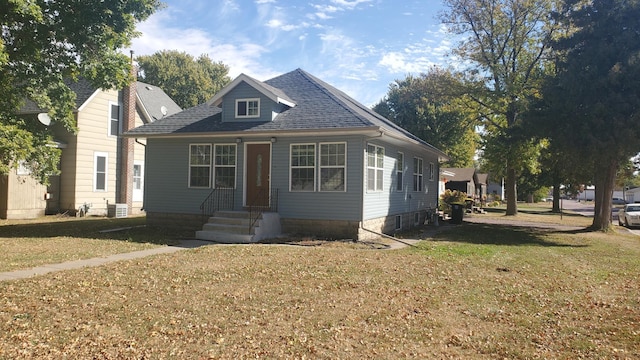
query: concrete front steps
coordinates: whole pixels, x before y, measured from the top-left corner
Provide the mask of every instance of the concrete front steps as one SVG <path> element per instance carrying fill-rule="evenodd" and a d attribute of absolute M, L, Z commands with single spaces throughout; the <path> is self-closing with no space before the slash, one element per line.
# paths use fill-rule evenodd
<path fill-rule="evenodd" d="M 207 223 L 203 225 L 203 229 L 196 232 L 196 239 L 232 244 L 255 243 L 265 239 L 279 237 L 281 232 L 280 219 L 278 213 L 268 212 L 264 212 L 258 220 L 252 230 L 250 228 L 250 216 L 248 211 L 217 211 L 213 216 L 209 218 Z"/>

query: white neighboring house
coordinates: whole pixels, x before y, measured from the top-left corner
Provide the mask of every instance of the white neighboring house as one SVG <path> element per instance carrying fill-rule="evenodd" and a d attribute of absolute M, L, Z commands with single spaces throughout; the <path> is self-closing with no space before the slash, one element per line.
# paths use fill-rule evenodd
<path fill-rule="evenodd" d="M 75 135 L 55 124 L 50 125 L 57 145 L 63 151 L 60 160 L 60 175 L 50 177 L 50 187 L 44 186 L 31 177 L 24 167 L 20 167 L 7 175 L 0 177 L 0 218 L 9 219 L 34 218 L 49 213 L 107 215 L 110 205 L 121 204 L 127 209 L 127 214 L 135 214 L 143 211 L 145 144 L 134 138 L 123 138 L 120 134 L 133 128 L 179 112 L 181 108 L 160 88 L 140 82 L 121 90 L 106 90 L 94 88 L 88 81 L 81 79 L 76 82 L 68 82 L 69 87 L 76 93 L 75 119 L 78 131 Z M 19 114 L 25 118 L 37 123 L 39 114 L 46 111 L 28 101 Z"/>
<path fill-rule="evenodd" d="M 636 187 L 636 188 L 629 189 L 625 191 L 624 197 L 628 204 L 629 203 L 640 203 L 640 187 Z"/>

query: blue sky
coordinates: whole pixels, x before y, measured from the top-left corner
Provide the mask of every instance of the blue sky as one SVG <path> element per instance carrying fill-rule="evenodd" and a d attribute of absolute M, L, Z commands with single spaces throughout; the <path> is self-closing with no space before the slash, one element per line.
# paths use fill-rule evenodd
<path fill-rule="evenodd" d="M 312 0 L 308 1 L 276 0 L 162 0 L 167 6 L 136 27 L 143 35 L 133 40 L 132 47 L 136 55 L 149 55 L 160 50 L 180 50 L 195 56 L 206 53 L 215 61 L 220 61 L 229 66 L 232 79 L 242 73 L 260 80 L 265 80 L 297 68 L 301 68 L 344 91 L 367 106 L 375 105 L 387 92 L 390 83 L 407 75 L 425 72 L 434 65 L 447 67 L 451 60 L 447 56 L 453 43 L 436 17 L 444 9 L 440 0 Z"/>

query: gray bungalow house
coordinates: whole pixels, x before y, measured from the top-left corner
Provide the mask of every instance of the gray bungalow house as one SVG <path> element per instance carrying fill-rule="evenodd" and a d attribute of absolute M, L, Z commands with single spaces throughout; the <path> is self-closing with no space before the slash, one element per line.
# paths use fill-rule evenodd
<path fill-rule="evenodd" d="M 225 242 L 253 242 L 281 234 L 304 234 L 341 239 L 360 239 L 393 233 L 423 223 L 428 213 L 437 208 L 439 163 L 448 159 L 446 154 L 402 129 L 334 87 L 302 70 L 298 69 L 263 82 L 242 74 L 206 103 L 131 130 L 124 136 L 146 139 L 146 167 L 145 210 L 149 224 L 178 224 L 198 229 L 197 238 Z"/>

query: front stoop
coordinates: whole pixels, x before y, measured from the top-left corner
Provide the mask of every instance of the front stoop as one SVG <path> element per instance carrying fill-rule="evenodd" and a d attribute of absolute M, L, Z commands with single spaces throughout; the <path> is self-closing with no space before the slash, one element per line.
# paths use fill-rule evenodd
<path fill-rule="evenodd" d="M 258 242 L 263 239 L 280 236 L 280 220 L 277 213 L 263 213 L 251 231 L 250 228 L 250 219 L 249 212 L 243 211 L 217 211 L 214 216 L 210 217 L 207 223 L 203 225 L 203 229 L 196 232 L 196 239 L 212 241 L 222 243 L 237 244 Z"/>

